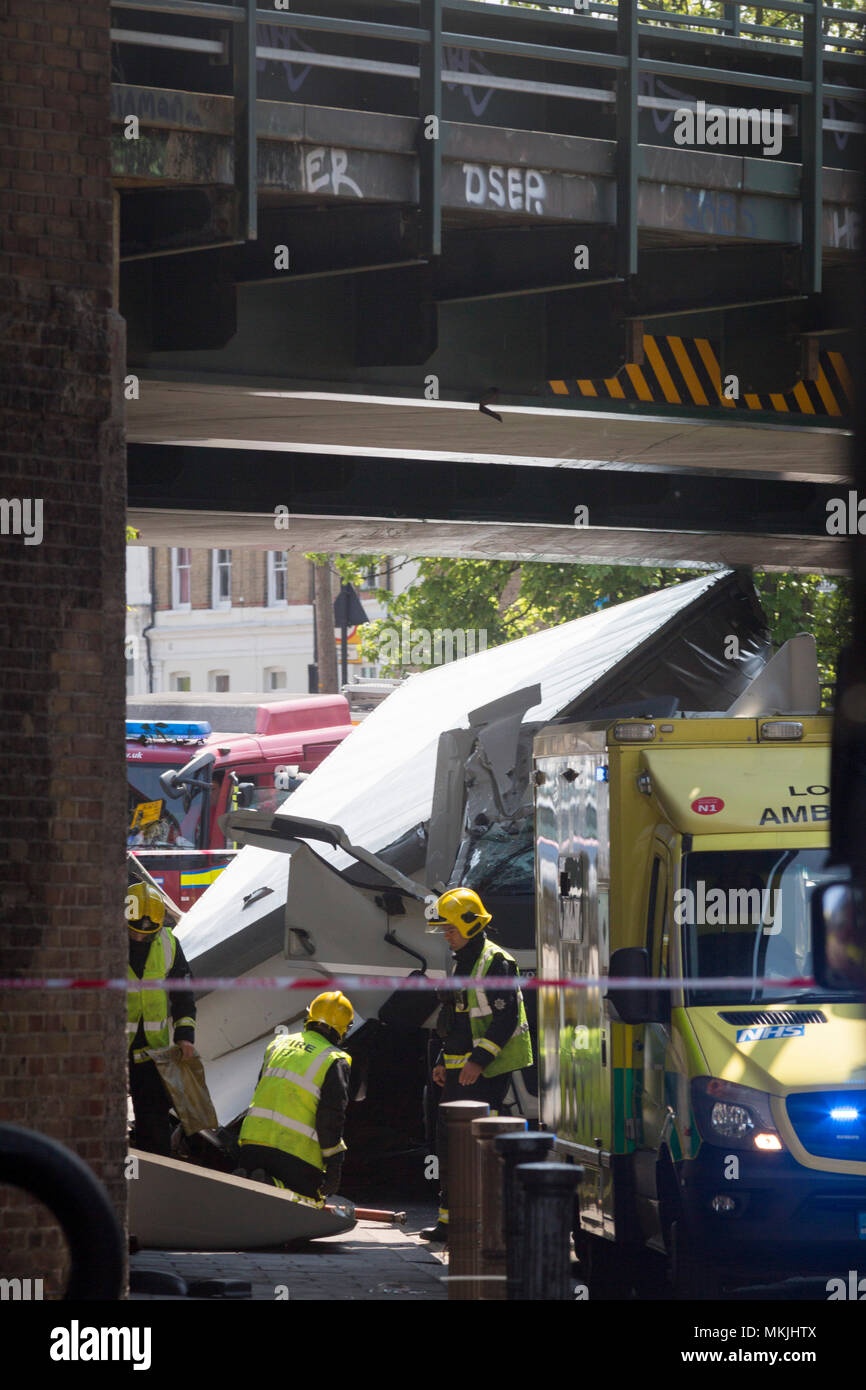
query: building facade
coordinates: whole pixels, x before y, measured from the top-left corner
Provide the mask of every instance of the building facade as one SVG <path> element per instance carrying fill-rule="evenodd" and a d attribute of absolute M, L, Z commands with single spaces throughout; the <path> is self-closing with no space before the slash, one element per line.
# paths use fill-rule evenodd
<path fill-rule="evenodd" d="M 284 690 L 287 696 L 309 693 L 311 667 L 315 660 L 312 564 L 297 552 L 244 549 L 226 550 L 179 548 L 148 549 L 133 545 L 128 548 L 126 651 L 128 697 L 175 691 L 226 692 L 264 692 Z M 372 588 L 405 588 L 414 576 L 415 566 L 389 566 L 384 572 L 368 576 Z M 378 667 L 361 662 L 357 638 L 350 635 L 348 646 L 349 675 L 378 676 Z M 369 619 L 381 617 L 384 609 L 367 588 L 359 592 Z"/>

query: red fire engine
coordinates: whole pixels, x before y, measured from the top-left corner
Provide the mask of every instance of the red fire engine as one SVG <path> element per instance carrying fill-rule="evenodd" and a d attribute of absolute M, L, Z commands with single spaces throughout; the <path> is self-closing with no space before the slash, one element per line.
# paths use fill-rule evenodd
<path fill-rule="evenodd" d="M 245 806 L 271 812 L 353 729 L 348 701 L 340 695 L 325 695 L 259 705 L 254 733 L 214 733 L 206 721 L 127 721 L 128 811 L 128 847 L 182 912 L 186 912 L 238 852 L 219 830 L 218 817 L 227 811 Z"/>

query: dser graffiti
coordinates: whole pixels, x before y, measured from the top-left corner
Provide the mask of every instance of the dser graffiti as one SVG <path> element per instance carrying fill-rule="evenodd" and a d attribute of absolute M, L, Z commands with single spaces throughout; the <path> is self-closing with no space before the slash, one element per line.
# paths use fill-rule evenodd
<path fill-rule="evenodd" d="M 546 184 L 540 170 L 464 163 L 461 168 L 464 175 L 464 195 L 467 206 L 489 206 L 512 211 L 525 211 L 540 215 L 544 214 L 544 202 L 546 195 Z"/>

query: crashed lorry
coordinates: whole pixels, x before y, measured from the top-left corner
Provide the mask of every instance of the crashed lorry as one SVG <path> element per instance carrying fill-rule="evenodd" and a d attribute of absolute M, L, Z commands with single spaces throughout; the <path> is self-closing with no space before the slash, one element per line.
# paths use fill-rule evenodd
<path fill-rule="evenodd" d="M 406 679 L 271 815 L 243 809 L 224 816 L 224 828 L 243 850 L 184 918 L 177 932 L 195 976 L 326 979 L 335 974 L 444 977 L 451 961 L 444 939 L 425 931 L 424 898 L 460 882 L 477 890 L 492 915 L 491 936 L 515 955 L 523 974 L 535 973 L 535 839 L 532 774 L 533 738 L 552 721 L 637 717 L 683 721 L 682 710 L 725 714 L 764 671 L 773 655 L 765 620 L 750 579 L 721 570 Z M 432 1032 L 438 1006 L 435 994 L 377 988 L 352 991 L 357 1021 L 345 1044 L 353 1057 L 345 1177 L 365 1168 L 384 1176 L 390 1160 L 410 1160 L 421 1174 L 431 1145 L 436 1092 L 427 1082 L 438 1040 Z M 231 1131 L 250 1102 L 265 1045 L 276 1028 L 297 1028 L 317 987 L 278 991 L 257 985 L 249 990 L 214 990 L 198 998 L 197 1042 L 220 1123 Z M 539 1114 L 536 1066 L 516 1074 L 506 1104 L 532 1118 Z M 775 658 L 776 680 L 791 676 L 792 660 Z M 535 991 L 525 995 L 531 1029 L 536 1033 Z"/>

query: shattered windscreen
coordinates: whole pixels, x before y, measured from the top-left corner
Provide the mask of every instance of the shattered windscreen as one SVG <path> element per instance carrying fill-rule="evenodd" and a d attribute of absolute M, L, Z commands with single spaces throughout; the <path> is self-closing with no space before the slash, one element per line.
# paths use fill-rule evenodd
<path fill-rule="evenodd" d="M 498 823 L 490 827 L 472 849 L 469 858 L 465 878 L 466 884 L 482 895 L 485 889 L 502 894 L 532 893 L 534 889 L 534 836 L 531 816 L 509 823 L 509 828 Z"/>

